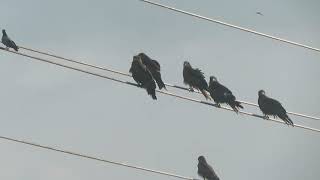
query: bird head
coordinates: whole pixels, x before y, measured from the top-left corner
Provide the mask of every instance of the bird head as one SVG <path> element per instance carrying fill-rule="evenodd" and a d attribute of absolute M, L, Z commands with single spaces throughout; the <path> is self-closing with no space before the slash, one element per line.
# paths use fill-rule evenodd
<path fill-rule="evenodd" d="M 206 162 L 206 160 L 205 160 L 204 156 L 199 156 L 198 159 L 199 162 Z"/>
<path fill-rule="evenodd" d="M 142 52 L 137 55 L 141 57 L 146 56 L 146 54 Z"/>
<path fill-rule="evenodd" d="M 183 65 L 185 66 L 183 67 L 191 67 L 190 63 L 188 61 L 184 61 Z"/>
<path fill-rule="evenodd" d="M 6 32 L 4 28 L 2 31 L 3 34 L 6 34 Z"/>
<path fill-rule="evenodd" d="M 265 91 L 263 90 L 259 90 L 258 95 L 260 96 L 265 95 Z"/>
<path fill-rule="evenodd" d="M 133 61 L 140 61 L 141 59 L 142 58 L 138 55 L 134 56 L 133 57 Z"/>
<path fill-rule="evenodd" d="M 216 81 L 217 82 L 218 81 L 216 77 L 214 76 L 210 76 L 210 82 L 212 82 Z"/>

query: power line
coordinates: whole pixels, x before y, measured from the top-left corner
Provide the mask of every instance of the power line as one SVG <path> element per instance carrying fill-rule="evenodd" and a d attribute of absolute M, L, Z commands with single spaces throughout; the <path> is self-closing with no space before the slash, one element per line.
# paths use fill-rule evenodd
<path fill-rule="evenodd" d="M 147 0 L 139 0 L 141 1 L 153 5 L 167 9 L 177 12 L 187 15 L 195 17 L 201 19 L 211 22 L 219 24 L 225 26 L 229 27 L 243 31 L 260 36 L 278 41 L 280 41 L 289 44 L 305 48 L 311 50 L 315 51 L 320 52 L 320 48 L 316 48 L 306 45 L 292 41 L 277 37 L 263 33 L 259 32 L 246 28 L 228 23 L 218 20 L 210 18 L 193 13 L 192 13 L 182 10 L 172 7 L 158 3 Z"/>
<path fill-rule="evenodd" d="M 85 73 L 95 76 L 103 78 L 121 83 L 141 88 L 137 84 L 130 82 L 121 80 L 107 76 L 95 73 L 81 69 L 69 66 L 55 62 L 42 58 L 32 56 L 18 52 L 8 50 L 4 48 L 0 47 L 0 49 L 7 52 L 12 53 L 40 61 L 66 68 Z M 156 92 L 163 94 L 181 99 L 198 103 L 210 106 L 234 112 L 234 110 L 223 106 L 219 106 L 215 104 L 208 102 L 179 95 L 173 93 L 156 90 Z M 242 114 L 250 116 L 259 118 L 265 120 L 275 122 L 282 124 L 286 124 L 284 122 L 271 118 L 267 119 L 263 116 L 243 111 L 239 111 L 240 114 Z M 295 127 L 315 132 L 320 132 L 320 129 L 312 128 L 310 127 L 297 124 L 294 124 Z"/>
<path fill-rule="evenodd" d="M 29 48 L 20 46 L 19 48 L 22 49 L 33 52 L 48 56 L 64 60 L 74 63 L 90 67 L 102 70 L 107 71 L 125 76 L 132 77 L 130 74 L 119 71 L 105 67 L 98 66 L 83 62 L 82 62 L 68 58 L 66 58 L 52 54 L 52 53 L 43 52 L 38 50 L 36 50 Z M 293 115 L 309 119 L 316 120 L 320 120 L 320 118 L 303 114 L 299 113 L 292 112 L 288 111 L 287 113 Z M 189 89 L 181 86 L 165 83 L 165 85 L 171 87 L 184 90 L 189 91 Z M 250 106 L 259 107 L 258 104 L 253 103 L 245 101 L 239 100 L 238 101 L 242 103 Z M 200 94 L 200 92 L 193 91 L 196 93 Z"/>
<path fill-rule="evenodd" d="M 2 136 L 0 136 L 0 139 L 2 139 L 18 143 L 31 146 L 33 147 L 37 147 L 39 148 L 62 153 L 79 157 L 87 159 L 89 159 L 102 162 L 111 164 L 125 167 L 138 170 L 154 173 L 177 178 L 181 179 L 190 180 L 199 180 L 197 179 L 188 177 L 175 174 L 162 171 L 154 170 L 151 169 L 138 166 L 131 165 L 126 163 L 123 163 L 115 161 L 108 160 L 96 157 L 78 153 L 58 148 L 51 147 L 34 143 L 26 141 L 16 139 L 8 137 Z"/>

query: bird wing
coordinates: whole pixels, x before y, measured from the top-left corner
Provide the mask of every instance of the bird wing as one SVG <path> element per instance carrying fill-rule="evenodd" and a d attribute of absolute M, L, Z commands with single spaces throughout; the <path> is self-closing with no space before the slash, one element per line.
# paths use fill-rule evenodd
<path fill-rule="evenodd" d="M 207 178 L 211 180 L 218 180 L 219 179 L 212 167 L 208 164 L 205 164 L 206 168 L 205 169 L 207 170 L 205 170 L 208 176 Z"/>
<path fill-rule="evenodd" d="M 277 114 L 280 113 L 286 113 L 286 111 L 280 102 L 274 99 L 267 97 L 267 99 L 266 97 L 262 103 L 262 105 L 266 108 L 267 108 L 272 111 L 272 112 Z"/>
<path fill-rule="evenodd" d="M 10 40 L 13 46 L 16 47 L 17 47 L 17 46 L 14 41 Z"/>
<path fill-rule="evenodd" d="M 222 91 L 224 96 L 228 96 L 232 95 L 233 96 L 232 92 L 226 87 L 223 85 L 219 83 L 220 87 L 219 85 L 219 91 L 220 89 L 221 93 Z"/>
<path fill-rule="evenodd" d="M 156 70 L 157 69 L 159 72 L 161 67 L 159 62 L 155 60 L 152 60 L 153 64 Z"/>
<path fill-rule="evenodd" d="M 4 36 L 2 39 L 2 43 L 8 47 L 15 48 L 17 47 L 14 41 L 11 40 L 8 36 Z"/>

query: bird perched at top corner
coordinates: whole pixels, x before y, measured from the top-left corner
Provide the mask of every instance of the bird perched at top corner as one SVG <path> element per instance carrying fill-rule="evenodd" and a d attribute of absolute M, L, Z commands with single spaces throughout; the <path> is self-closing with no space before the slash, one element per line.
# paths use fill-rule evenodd
<path fill-rule="evenodd" d="M 138 56 L 134 56 L 133 59 L 130 70 L 128 71 L 133 74 L 132 75 L 133 79 L 137 82 L 139 86 L 144 88 L 146 89 L 148 94 L 151 95 L 154 100 L 156 100 L 157 99 L 155 90 L 156 88 L 156 84 L 153 78 L 151 73 L 148 69 L 142 62 L 141 58 Z"/>
<path fill-rule="evenodd" d="M 16 51 L 18 51 L 19 48 L 17 46 L 14 41 L 11 40 L 8 36 L 4 28 L 2 31 L 3 35 L 1 40 L 4 45 L 8 48 L 12 48 Z"/>
<path fill-rule="evenodd" d="M 218 103 L 216 104 L 220 105 L 220 103 L 225 103 L 229 105 L 237 114 L 239 110 L 237 109 L 242 108 L 243 110 L 243 107 L 240 102 L 236 101 L 236 98 L 228 88 L 218 82 L 217 78 L 213 76 L 210 76 L 209 87 L 209 92 L 211 96 L 215 103 Z"/>
<path fill-rule="evenodd" d="M 258 104 L 260 108 L 261 112 L 262 111 L 266 118 L 269 118 L 268 115 L 271 115 L 275 117 L 278 117 L 284 121 L 287 125 L 291 125 L 294 126 L 294 124 L 287 114 L 286 110 L 284 108 L 281 104 L 280 102 L 265 95 L 265 91 L 263 90 L 259 90 L 258 95 L 259 96 L 258 100 Z"/>
<path fill-rule="evenodd" d="M 211 99 L 209 94 L 207 93 L 208 89 L 208 85 L 205 79 L 203 72 L 201 72 L 201 70 L 197 68 L 192 68 L 192 67 L 188 61 L 184 61 L 183 68 L 183 73 L 184 83 L 190 86 L 190 91 L 194 91 L 193 88 L 195 88 L 201 91 L 201 93 L 205 96 L 206 100 Z"/>
<path fill-rule="evenodd" d="M 162 80 L 160 70 L 160 65 L 158 61 L 154 60 L 149 57 L 144 53 L 139 53 L 138 55 L 141 59 L 143 63 L 148 69 L 151 73 L 157 84 L 160 90 L 163 88 L 166 89 L 166 87 L 163 81 Z"/>
<path fill-rule="evenodd" d="M 204 180 L 206 179 L 209 180 L 219 180 L 219 178 L 216 174 L 211 166 L 207 163 L 205 158 L 203 157 L 205 156 L 199 156 L 198 159 L 198 175 L 204 178 Z"/>

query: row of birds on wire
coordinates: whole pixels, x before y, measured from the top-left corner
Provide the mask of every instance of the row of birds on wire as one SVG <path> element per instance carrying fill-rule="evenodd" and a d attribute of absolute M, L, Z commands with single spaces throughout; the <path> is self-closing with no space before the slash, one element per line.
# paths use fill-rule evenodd
<path fill-rule="evenodd" d="M 140 86 L 146 89 L 148 93 L 152 96 L 153 99 L 157 99 L 155 93 L 156 86 L 155 81 L 156 81 L 160 89 L 166 89 L 165 85 L 161 78 L 160 69 L 160 65 L 157 61 L 150 59 L 145 53 L 141 53 L 137 56 L 135 56 L 131 66 L 130 71 L 134 79 L 138 84 Z M 219 178 L 216 174 L 212 167 L 208 164 L 203 156 L 198 156 L 198 175 L 208 180 L 219 180 Z M 16 45 L 14 41 L 10 39 L 5 30 L 2 30 L 3 35 L 1 41 L 5 45 L 7 49 L 11 48 L 18 52 L 19 47 Z M 195 82 L 199 80 L 193 77 L 193 75 L 189 78 L 187 74 L 187 78 L 191 79 L 190 86 L 190 88 L 203 89 L 201 85 L 198 88 L 198 84 Z M 198 72 L 202 75 L 200 69 L 195 71 Z M 208 99 L 209 97 L 207 94 L 206 96 Z M 242 107 L 240 103 L 237 104 Z M 191 66 L 190 67 L 192 70 Z"/>
<path fill-rule="evenodd" d="M 216 77 L 210 75 L 210 79 L 208 83 L 205 79 L 204 73 L 198 68 L 193 68 L 189 62 L 185 61 L 183 64 L 183 83 L 189 86 L 189 91 L 199 90 L 204 96 L 208 100 L 212 100 L 219 106 L 224 103 L 228 105 L 238 114 L 239 108 L 243 109 L 243 106 L 241 104 L 227 87 L 220 83 Z M 156 94 L 156 85 L 160 89 L 167 89 L 161 77 L 161 67 L 159 62 L 151 58 L 144 53 L 140 53 L 134 56 L 133 57 L 132 63 L 129 71 L 132 75 L 133 79 L 137 82 L 140 87 L 146 89 L 147 93 L 155 100 L 157 99 Z M 267 96 L 266 95 L 264 90 L 260 90 L 258 93 L 258 104 L 260 109 L 264 115 L 267 120 L 271 116 L 278 117 L 284 121 L 288 125 L 294 126 L 293 122 L 288 116 L 286 111 L 280 102 L 274 99 Z M 13 40 L 11 40 L 3 28 L 2 33 L 3 33 L 1 41 L 7 48 L 11 48 L 18 52 L 18 47 Z"/>
<path fill-rule="evenodd" d="M 193 68 L 189 61 L 184 61 L 183 66 L 183 83 L 189 86 L 189 91 L 199 90 L 207 100 L 213 99 L 215 103 L 219 106 L 222 104 L 228 104 L 237 114 L 239 110 L 244 108 L 239 101 L 237 101 L 231 90 L 219 82 L 217 78 L 211 75 L 208 84 L 205 78 L 204 73 L 198 68 Z M 159 89 L 167 89 L 164 83 L 162 80 L 160 71 L 161 67 L 158 61 L 152 59 L 144 53 L 140 53 L 137 55 L 133 56 L 131 67 L 129 71 L 132 75 L 133 79 L 137 82 L 140 87 L 145 88 L 148 94 L 155 100 L 157 99 L 156 94 L 156 83 Z M 286 111 L 280 102 L 267 96 L 266 95 L 264 90 L 259 90 L 258 95 L 258 104 L 266 119 L 270 116 L 278 117 L 284 121 L 288 125 L 294 126 L 293 122 L 288 116 Z"/>

